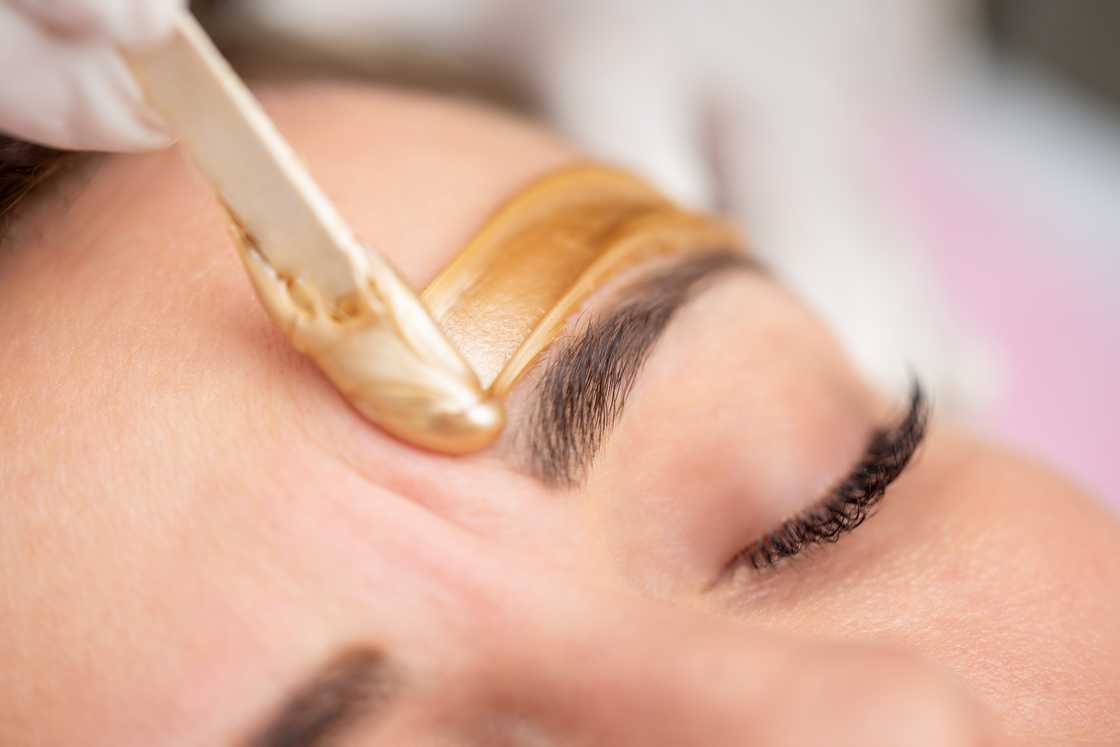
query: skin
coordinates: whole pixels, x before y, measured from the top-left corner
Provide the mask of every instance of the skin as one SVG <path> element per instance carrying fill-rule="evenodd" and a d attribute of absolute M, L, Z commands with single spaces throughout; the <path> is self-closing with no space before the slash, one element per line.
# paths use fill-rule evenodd
<path fill-rule="evenodd" d="M 92 162 L 25 213 L 0 256 L 0 454 L 0 587 L 0 743 L 25 745 L 241 744 L 318 665 L 342 649 L 369 646 L 387 654 L 403 683 L 392 705 L 341 743 L 385 745 L 806 744 L 826 738 L 836 744 L 980 744 L 997 732 L 1029 742 L 1114 742 L 1120 738 L 1120 615 L 1117 523 L 1092 498 L 1044 468 L 936 420 L 917 463 L 890 490 L 879 513 L 836 545 L 816 549 L 775 571 L 723 571 L 736 552 L 815 499 L 857 461 L 868 433 L 896 411 L 860 381 L 824 326 L 773 281 L 743 273 L 725 277 L 680 313 L 658 344 L 584 486 L 548 489 L 520 469 L 515 438 L 534 380 L 531 372 L 512 396 L 510 435 L 492 450 L 460 460 L 420 453 L 371 428 L 278 333 L 254 298 L 209 191 L 175 150 Z M 571 149 L 525 124 L 456 104 L 382 91 L 318 84 L 264 91 L 266 107 L 357 232 L 421 288 L 454 254 L 497 202 L 530 179 L 577 156 Z M 617 285 L 596 294 L 585 313 L 611 306 Z"/>

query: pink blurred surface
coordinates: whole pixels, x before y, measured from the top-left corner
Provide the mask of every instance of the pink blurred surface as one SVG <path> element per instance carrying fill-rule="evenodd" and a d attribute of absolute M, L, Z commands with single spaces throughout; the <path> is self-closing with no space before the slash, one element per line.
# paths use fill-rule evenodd
<path fill-rule="evenodd" d="M 995 400 L 980 415 L 979 426 L 1007 442 L 1057 466 L 1120 509 L 1120 348 L 1120 272 L 1106 271 L 1089 258 L 1110 257 L 1119 263 L 1120 247 L 1085 246 L 1027 206 L 989 188 L 940 142 L 909 135 L 892 140 L 887 176 L 902 209 L 924 235 L 935 278 L 961 320 L 990 342 L 1003 379 Z"/>

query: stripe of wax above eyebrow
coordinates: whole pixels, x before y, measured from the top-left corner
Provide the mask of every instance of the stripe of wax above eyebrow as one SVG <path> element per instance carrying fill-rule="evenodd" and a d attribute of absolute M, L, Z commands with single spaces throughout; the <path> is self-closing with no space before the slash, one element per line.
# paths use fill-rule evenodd
<path fill-rule="evenodd" d="M 312 747 L 336 743 L 335 739 L 344 732 L 362 725 L 374 723 L 384 712 L 398 694 L 401 684 L 396 670 L 379 650 L 368 648 L 359 648 L 344 652 L 332 659 L 307 682 L 297 687 L 267 724 L 245 743 L 245 747 Z"/>
<path fill-rule="evenodd" d="M 676 313 L 707 286 L 708 282 L 730 271 L 763 271 L 754 258 L 739 251 L 725 250 L 693 256 L 644 279 L 626 291 L 612 310 L 585 323 L 577 333 L 559 342 L 549 356 L 542 376 L 536 384 L 522 442 L 531 472 L 548 485 L 571 487 L 583 480 L 600 445 L 621 414 L 627 398 L 648 355 Z"/>

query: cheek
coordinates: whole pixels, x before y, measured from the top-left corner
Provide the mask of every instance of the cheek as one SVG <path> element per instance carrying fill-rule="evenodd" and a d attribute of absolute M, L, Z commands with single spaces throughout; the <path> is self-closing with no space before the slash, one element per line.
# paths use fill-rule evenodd
<path fill-rule="evenodd" d="M 1060 740 L 1116 738 L 1120 724 L 1113 705 L 1120 696 L 1120 600 L 1111 592 L 1120 582 L 1120 563 L 1113 548 L 1120 535 L 1115 522 L 1062 481 L 1029 464 L 941 432 L 932 435 L 916 470 L 898 483 L 877 514 L 853 534 L 775 581 L 769 593 L 736 608 L 737 615 L 785 630 L 879 642 L 897 641 L 956 672 L 1015 734 L 1045 735 Z"/>

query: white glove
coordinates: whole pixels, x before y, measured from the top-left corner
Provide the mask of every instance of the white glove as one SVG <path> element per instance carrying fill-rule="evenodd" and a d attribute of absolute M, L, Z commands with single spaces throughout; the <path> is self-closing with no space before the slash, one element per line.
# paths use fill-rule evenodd
<path fill-rule="evenodd" d="M 170 32 L 176 14 L 185 0 L 0 0 L 0 71 L 0 131 L 31 141 L 64 149 L 119 151 L 151 149 L 166 146 L 172 139 L 157 116 L 144 104 L 141 92 L 116 51 L 117 46 L 145 46 L 159 41 Z"/>

